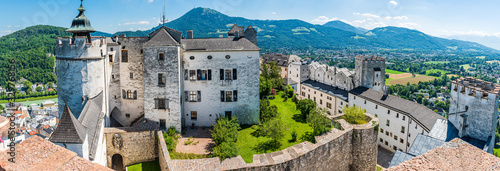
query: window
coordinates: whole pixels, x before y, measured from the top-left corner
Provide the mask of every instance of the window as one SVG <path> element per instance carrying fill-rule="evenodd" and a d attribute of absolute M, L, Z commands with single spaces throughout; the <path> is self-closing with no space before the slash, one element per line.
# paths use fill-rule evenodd
<path fill-rule="evenodd" d="M 385 145 L 388 146 L 388 142 L 386 141 L 385 140 Z"/>
<path fill-rule="evenodd" d="M 127 99 L 133 99 L 133 95 L 131 90 L 128 90 L 127 93 Z"/>
<path fill-rule="evenodd" d="M 356 99 L 356 96 L 352 97 L 355 99 Z"/>
<path fill-rule="evenodd" d="M 401 128 L 401 133 L 405 133 L 405 127 L 403 125 Z"/>
<path fill-rule="evenodd" d="M 397 147 L 395 146 L 393 146 L 393 150 L 397 151 Z"/>
<path fill-rule="evenodd" d="M 196 81 L 197 80 L 196 71 L 197 70 L 189 70 L 189 75 L 190 81 Z"/>
<path fill-rule="evenodd" d="M 331 103 L 327 102 L 326 103 L 327 108 L 332 109 L 332 107 Z"/>
<path fill-rule="evenodd" d="M 225 116 L 229 118 L 230 120 L 232 116 L 232 111 L 225 111 Z"/>
<path fill-rule="evenodd" d="M 343 104 L 343 102 L 340 102 L 341 107 Z"/>
<path fill-rule="evenodd" d="M 133 73 L 130 73 L 130 79 L 133 79 Z"/>
<path fill-rule="evenodd" d="M 364 100 L 364 104 L 366 104 L 366 100 Z"/>
<path fill-rule="evenodd" d="M 207 80 L 208 76 L 208 71 L 206 70 L 199 70 L 200 73 L 198 74 L 200 75 L 198 80 Z"/>
<path fill-rule="evenodd" d="M 191 111 L 191 120 L 197 120 L 197 111 Z"/>
<path fill-rule="evenodd" d="M 168 109 L 169 107 L 169 100 L 164 98 L 155 98 L 155 109 Z"/>
<path fill-rule="evenodd" d="M 112 78 L 113 79 L 115 79 L 115 75 L 113 73 Z"/>
<path fill-rule="evenodd" d="M 235 91 L 221 91 L 221 102 L 236 102 L 237 100 L 237 90 L 233 90 Z"/>
<path fill-rule="evenodd" d="M 130 114 L 126 113 L 125 116 L 128 118 L 130 118 Z"/>
<path fill-rule="evenodd" d="M 197 100 L 197 92 L 195 91 L 189 91 L 189 102 L 196 102 Z"/>
<path fill-rule="evenodd" d="M 383 133 L 385 131 L 382 129 L 380 129 L 381 133 Z"/>
<path fill-rule="evenodd" d="M 165 74 L 161 73 L 159 73 L 158 76 L 158 86 L 165 86 L 166 82 L 166 78 Z"/>
<path fill-rule="evenodd" d="M 390 114 L 390 110 L 388 110 L 387 114 Z"/>
<path fill-rule="evenodd" d="M 210 55 L 206 57 L 208 58 L 206 59 L 210 59 L 214 58 Z"/>
<path fill-rule="evenodd" d="M 122 62 L 128 62 L 128 50 L 122 50 Z"/>
<path fill-rule="evenodd" d="M 308 99 L 310 99 L 310 95 L 308 93 Z"/>
<path fill-rule="evenodd" d="M 375 109 L 378 109 L 378 105 L 377 106 L 376 104 Z"/>
<path fill-rule="evenodd" d="M 405 116 L 403 114 L 402 120 L 405 121 Z"/>
<path fill-rule="evenodd" d="M 226 91 L 226 102 L 232 102 L 233 101 L 232 96 L 232 91 Z"/>
<path fill-rule="evenodd" d="M 399 113 L 397 113 L 396 118 L 399 118 Z"/>
<path fill-rule="evenodd" d="M 410 147 L 409 141 L 408 143 L 407 141 L 407 146 Z"/>
<path fill-rule="evenodd" d="M 113 62 L 113 55 L 109 55 L 109 62 Z"/>
<path fill-rule="evenodd" d="M 394 136 L 394 140 L 396 140 L 397 142 L 398 138 L 395 134 Z"/>
<path fill-rule="evenodd" d="M 165 59 L 164 54 L 165 53 L 159 53 L 158 56 L 158 60 L 164 61 L 163 60 Z"/>
<path fill-rule="evenodd" d="M 114 51 L 114 49 L 112 48 L 110 48 L 110 51 Z"/>
<path fill-rule="evenodd" d="M 390 120 L 387 120 L 386 125 L 386 126 L 390 126 Z"/>
<path fill-rule="evenodd" d="M 404 141 L 401 137 L 400 139 L 400 143 L 404 144 Z"/>
<path fill-rule="evenodd" d="M 315 102 L 316 102 L 316 97 L 313 97 Z"/>
<path fill-rule="evenodd" d="M 320 105 L 322 105 L 322 99 L 320 99 Z"/>
<path fill-rule="evenodd" d="M 190 60 L 194 60 L 196 58 L 194 56 L 190 56 Z"/>
<path fill-rule="evenodd" d="M 140 52 L 141 55 L 143 55 L 143 49 L 141 49 Z"/>
<path fill-rule="evenodd" d="M 386 136 L 389 136 L 389 132 L 387 131 L 385 132 Z"/>
<path fill-rule="evenodd" d="M 230 55 L 226 55 L 225 57 L 226 59 L 230 59 L 231 56 Z"/>
<path fill-rule="evenodd" d="M 166 120 L 164 119 L 160 119 L 159 122 L 160 122 L 159 127 L 160 125 L 160 129 L 166 129 Z"/>
<path fill-rule="evenodd" d="M 383 141 L 383 139 L 381 137 L 380 140 L 381 144 Z"/>
<path fill-rule="evenodd" d="M 230 69 L 226 69 L 225 72 L 225 80 L 231 80 L 231 70 Z"/>
<path fill-rule="evenodd" d="M 415 129 L 417 129 L 418 125 L 417 123 L 415 126 Z"/>
<path fill-rule="evenodd" d="M 127 95 L 125 90 L 123 88 L 122 91 L 122 98 L 125 99 L 127 98 Z"/>

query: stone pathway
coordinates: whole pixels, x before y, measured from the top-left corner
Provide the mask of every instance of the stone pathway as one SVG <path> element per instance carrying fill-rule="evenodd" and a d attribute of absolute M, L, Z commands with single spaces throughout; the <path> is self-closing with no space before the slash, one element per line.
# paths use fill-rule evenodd
<path fill-rule="evenodd" d="M 209 128 L 197 127 L 196 129 L 188 128 L 186 130 L 186 134 L 182 134 L 181 136 L 176 147 L 176 152 L 183 153 L 205 154 L 207 154 L 211 153 L 211 149 L 213 148 L 214 144 L 211 137 L 210 130 Z M 193 142 L 189 145 L 185 145 L 185 143 L 190 137 Z"/>
<path fill-rule="evenodd" d="M 388 168 L 392 159 L 394 155 L 392 152 L 382 147 L 378 146 L 377 160 L 377 164 L 378 164 L 385 168 Z"/>

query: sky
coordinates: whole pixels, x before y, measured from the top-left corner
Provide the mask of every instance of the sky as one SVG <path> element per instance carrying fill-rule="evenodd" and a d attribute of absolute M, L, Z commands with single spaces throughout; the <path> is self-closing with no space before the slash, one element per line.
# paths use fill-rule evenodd
<path fill-rule="evenodd" d="M 242 17 L 250 19 L 275 20 L 298 19 L 315 24 L 322 24 L 334 20 L 340 20 L 357 27 L 372 29 L 377 27 L 392 26 L 405 27 L 418 30 L 431 35 L 441 37 L 463 36 L 496 37 L 500 42 L 500 24 L 499 20 L 500 14 L 500 0 L 494 0 L 356 0 L 253 0 L 249 1 L 239 0 L 84 0 L 83 4 L 86 9 L 85 15 L 90 19 L 93 27 L 99 31 L 110 33 L 129 30 L 146 30 L 158 25 L 164 6 L 167 20 L 174 20 L 195 7 L 202 7 L 211 8 L 228 15 Z M 80 0 L 0 0 L 0 36 L 6 35 L 29 26 L 40 24 L 52 25 L 70 28 L 72 19 L 78 14 L 77 8 L 80 4 Z"/>

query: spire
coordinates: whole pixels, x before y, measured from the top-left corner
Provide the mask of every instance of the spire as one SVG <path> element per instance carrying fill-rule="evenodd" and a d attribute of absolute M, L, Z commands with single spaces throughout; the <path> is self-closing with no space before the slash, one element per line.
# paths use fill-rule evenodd
<path fill-rule="evenodd" d="M 79 36 L 88 35 L 88 34 L 96 31 L 91 25 L 89 20 L 84 14 L 85 9 L 83 6 L 83 0 L 81 0 L 81 4 L 79 8 L 78 7 L 79 14 L 73 19 L 71 27 L 65 31 L 72 33 L 77 36 Z"/>

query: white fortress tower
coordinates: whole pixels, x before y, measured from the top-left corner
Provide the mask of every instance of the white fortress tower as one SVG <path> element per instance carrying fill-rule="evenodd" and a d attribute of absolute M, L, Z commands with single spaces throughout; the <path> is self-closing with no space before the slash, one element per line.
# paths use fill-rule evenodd
<path fill-rule="evenodd" d="M 66 32 L 73 33 L 73 37 L 58 38 L 56 52 L 56 69 L 58 89 L 59 111 L 60 116 L 64 110 L 64 104 L 67 103 L 74 116 L 78 118 L 87 101 L 101 93 L 106 91 L 109 80 L 110 65 L 107 61 L 106 56 L 106 39 L 102 37 L 91 37 L 90 33 L 95 32 L 95 29 L 91 27 L 90 22 L 84 14 L 85 9 L 81 5 L 79 10 L 79 15 L 74 19 L 70 28 Z M 103 100 L 103 107 L 107 108 L 107 97 L 105 96 Z"/>
<path fill-rule="evenodd" d="M 357 56 L 355 59 L 355 72 L 356 74 L 355 87 L 361 86 L 373 89 L 380 91 L 383 91 L 383 87 L 385 86 L 385 58 L 381 57 L 373 56 Z"/>
<path fill-rule="evenodd" d="M 500 85 L 493 83 L 484 81 L 470 77 L 465 78 L 460 78 L 452 82 L 451 93 L 451 101 L 449 109 L 449 120 L 458 130 L 458 134 L 460 137 L 464 137 L 468 136 L 485 142 L 490 144 L 488 151 L 489 152 L 493 150 L 495 133 L 497 126 L 498 113 L 499 99 Z"/>

